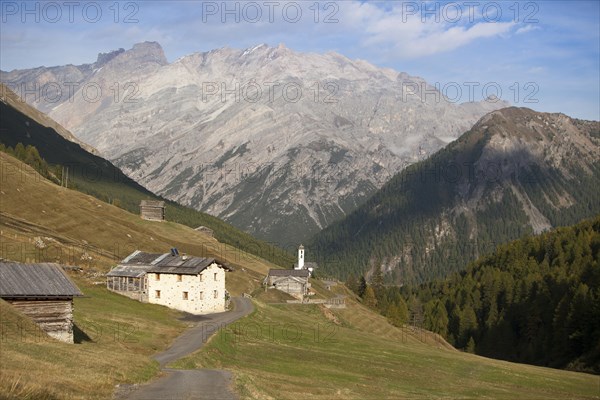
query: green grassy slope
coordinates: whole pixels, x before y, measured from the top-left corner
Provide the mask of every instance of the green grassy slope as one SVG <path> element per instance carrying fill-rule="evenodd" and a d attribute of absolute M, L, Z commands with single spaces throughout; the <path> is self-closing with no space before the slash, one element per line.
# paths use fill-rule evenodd
<path fill-rule="evenodd" d="M 0 191 L 0 257 L 60 261 L 81 266 L 83 270 L 72 275 L 86 297 L 75 300 L 75 324 L 92 340 L 70 345 L 29 336 L 35 327 L 27 328 L 24 337 L 13 323 L 19 316 L 4 304 L 0 304 L 0 323 L 5 333 L 1 342 L 0 398 L 69 399 L 109 398 L 115 384 L 123 382 L 142 382 L 155 375 L 158 368 L 148 356 L 164 348 L 184 326 L 176 318 L 178 313 L 156 305 L 144 304 L 105 291 L 103 273 L 115 260 L 114 243 L 130 246 L 124 254 L 136 247 L 155 252 L 173 245 L 190 254 L 217 254 L 238 268 L 227 276 L 227 287 L 234 294 L 256 290 L 266 269 L 276 266 L 245 252 L 225 251 L 220 243 L 187 227 L 170 222 L 149 222 L 84 194 L 57 186 L 42 178 L 26 165 L 5 154 L 0 154 L 3 173 Z M 501 362 L 458 352 L 428 333 L 403 331 L 388 324 L 384 318 L 351 301 L 348 309 L 328 311 L 318 306 L 272 305 L 256 302 L 257 312 L 213 338 L 206 349 L 177 364 L 186 367 L 199 365 L 231 369 L 235 372 L 237 389 L 244 398 L 283 399 L 295 397 L 328 399 L 469 398 L 598 398 L 598 378 L 588 375 Z M 334 293 L 348 293 L 339 285 Z M 45 247 L 39 248 L 40 239 Z"/>
<path fill-rule="evenodd" d="M 562 399 L 600 399 L 600 381 L 597 376 L 512 363 L 489 359 L 451 349 L 428 334 L 415 334 L 407 328 L 401 329 L 389 325 L 385 320 L 360 305 L 351 302 L 349 309 L 325 311 L 317 306 L 285 305 L 269 305 L 255 301 L 256 312 L 219 333 L 202 350 L 174 364 L 176 368 L 227 368 L 235 373 L 237 389 L 243 399 L 355 399 L 365 400 L 420 399 Z"/>

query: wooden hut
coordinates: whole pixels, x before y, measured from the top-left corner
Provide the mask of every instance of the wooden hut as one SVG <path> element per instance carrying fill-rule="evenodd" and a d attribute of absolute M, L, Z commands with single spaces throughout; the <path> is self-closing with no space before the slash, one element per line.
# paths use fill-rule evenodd
<path fill-rule="evenodd" d="M 8 262 L 0 262 L 0 297 L 9 303 L 22 313 L 30 317 L 44 331 L 50 336 L 64 342 L 73 343 L 73 298 L 83 295 L 58 264 L 49 263 L 27 264 Z"/>
<path fill-rule="evenodd" d="M 163 221 L 165 218 L 165 205 L 164 201 L 146 200 L 142 200 L 140 204 L 140 214 L 143 219 L 155 221 Z"/>

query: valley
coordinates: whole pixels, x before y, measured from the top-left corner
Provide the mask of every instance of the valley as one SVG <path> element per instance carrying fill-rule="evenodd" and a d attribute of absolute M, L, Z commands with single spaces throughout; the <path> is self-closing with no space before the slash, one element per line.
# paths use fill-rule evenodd
<path fill-rule="evenodd" d="M 163 349 L 188 326 L 178 313 L 157 305 L 143 304 L 106 291 L 103 274 L 114 262 L 138 246 L 156 252 L 173 245 L 190 254 L 217 255 L 239 268 L 227 277 L 227 288 L 234 295 L 253 292 L 256 311 L 230 328 L 223 329 L 197 354 L 177 362 L 171 367 L 190 368 L 225 368 L 236 374 L 234 389 L 242 398 L 293 398 L 299 392 L 312 398 L 423 398 L 442 397 L 479 398 L 487 395 L 495 398 L 513 398 L 515 392 L 526 393 L 527 398 L 598 398 L 598 376 L 502 362 L 456 351 L 442 340 L 424 332 L 395 328 L 385 318 L 363 306 L 342 285 L 321 294 L 331 297 L 340 291 L 348 296 L 348 309 L 324 314 L 319 306 L 272 305 L 261 300 L 261 280 L 271 264 L 255 256 L 221 246 L 216 240 L 174 222 L 149 222 L 109 204 L 70 189 L 62 188 L 40 177 L 31 168 L 0 152 L 2 171 L 22 170 L 22 174 L 4 174 L 0 200 L 2 257 L 21 261 L 57 261 L 66 264 L 82 265 L 80 271 L 71 274 L 86 296 L 75 301 L 75 323 L 80 344 L 71 345 L 42 339 L 36 328 L 3 303 L 2 379 L 0 391 L 5 398 L 108 398 L 118 383 L 143 383 L 158 373 L 158 363 L 149 357 Z M 256 326 L 261 332 L 269 332 L 270 327 L 294 327 L 294 335 L 287 330 L 273 328 L 273 334 L 256 334 Z M 52 245 L 36 249 L 36 238 Z M 432 386 L 430 377 L 433 370 L 439 380 Z M 115 252 L 115 243 L 122 243 Z"/>
<path fill-rule="evenodd" d="M 352 60 L 334 52 L 324 54 L 300 53 L 283 46 L 258 45 L 244 50 L 225 48 L 187 55 L 169 64 L 160 43 L 144 41 L 129 49 L 100 54 L 94 63 L 0 72 L 0 80 L 39 110 L 47 114 L 83 141 L 93 146 L 131 178 L 153 192 L 178 203 L 218 217 L 259 238 L 286 248 L 306 240 L 316 232 L 352 211 L 401 169 L 431 154 L 456 138 L 487 112 L 507 106 L 506 101 L 496 100 L 454 104 L 422 78 L 389 69 L 379 68 L 362 60 Z M 38 95 L 24 96 L 23 88 L 31 88 Z M 93 91 L 99 94 L 93 101 L 86 101 Z M 294 224 L 303 225 L 301 230 L 289 229 Z"/>
<path fill-rule="evenodd" d="M 314 2 L 158 2 L 0 2 L 0 400 L 414 400 L 445 399 L 600 400 L 600 2 L 585 0 L 574 2 L 395 2 L 358 0 Z"/>

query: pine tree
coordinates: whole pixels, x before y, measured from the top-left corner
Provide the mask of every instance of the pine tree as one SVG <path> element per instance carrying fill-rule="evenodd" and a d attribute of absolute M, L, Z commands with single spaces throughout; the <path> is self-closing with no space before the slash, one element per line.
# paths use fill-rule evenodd
<path fill-rule="evenodd" d="M 424 307 L 425 317 L 425 328 L 431 331 L 439 334 L 445 337 L 447 336 L 448 318 L 447 312 L 442 302 L 438 299 L 433 299 L 428 302 Z"/>
<path fill-rule="evenodd" d="M 469 339 L 465 348 L 465 351 L 469 353 L 475 353 L 476 346 L 475 341 L 472 336 Z"/>
<path fill-rule="evenodd" d="M 384 283 L 384 279 L 381 267 L 380 266 L 376 266 L 371 281 L 371 285 L 374 291 L 376 297 L 378 301 L 380 301 L 383 295 Z"/>
<path fill-rule="evenodd" d="M 374 291 L 373 290 L 371 286 L 367 286 L 363 298 L 363 304 L 368 307 L 372 308 L 376 308 L 377 306 L 377 302 Z"/>
<path fill-rule="evenodd" d="M 357 290 L 357 295 L 362 298 L 364 295 L 367 287 L 367 283 L 365 278 L 363 277 L 365 276 L 361 276 L 359 279 Z"/>

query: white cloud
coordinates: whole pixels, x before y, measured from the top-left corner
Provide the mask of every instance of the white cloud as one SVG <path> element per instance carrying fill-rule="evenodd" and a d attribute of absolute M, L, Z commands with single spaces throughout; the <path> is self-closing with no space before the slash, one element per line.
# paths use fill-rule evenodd
<path fill-rule="evenodd" d="M 397 58 L 416 58 L 454 50 L 480 39 L 501 36 L 509 33 L 515 24 L 511 22 L 488 22 L 481 18 L 481 13 L 475 11 L 472 16 L 465 12 L 459 20 L 455 22 L 448 19 L 454 19 L 454 14 L 446 19 L 441 11 L 438 19 L 434 15 L 424 16 L 421 12 L 410 13 L 402 6 L 395 5 L 390 9 L 385 10 L 368 3 L 347 2 L 340 5 L 340 22 L 349 31 L 361 37 L 361 45 L 366 47 L 379 46 L 386 50 L 395 50 Z"/>
<path fill-rule="evenodd" d="M 540 27 L 536 25 L 529 24 L 527 25 L 526 25 L 517 29 L 515 33 L 516 35 L 522 34 L 540 29 Z"/>

